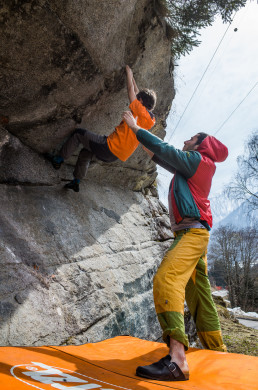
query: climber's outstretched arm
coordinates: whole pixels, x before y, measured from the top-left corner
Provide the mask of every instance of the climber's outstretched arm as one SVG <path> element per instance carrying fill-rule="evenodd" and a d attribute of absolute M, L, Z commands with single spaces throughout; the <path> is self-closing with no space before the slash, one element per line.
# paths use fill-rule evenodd
<path fill-rule="evenodd" d="M 132 78 L 134 87 L 135 94 L 136 96 L 139 92 L 139 90 L 135 81 L 134 76 L 133 79 Z"/>
<path fill-rule="evenodd" d="M 136 83 L 134 79 L 132 70 L 131 69 L 128 65 L 126 65 L 126 69 L 127 85 L 128 95 L 130 103 L 132 103 L 136 98 L 136 96 L 139 91 L 137 87 Z"/>

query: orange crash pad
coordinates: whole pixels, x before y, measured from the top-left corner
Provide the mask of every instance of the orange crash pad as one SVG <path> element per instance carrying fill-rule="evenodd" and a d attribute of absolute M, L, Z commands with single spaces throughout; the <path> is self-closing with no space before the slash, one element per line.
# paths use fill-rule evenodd
<path fill-rule="evenodd" d="M 258 390 L 258 358 L 244 355 L 216 352 L 208 350 L 190 349 L 187 353 L 187 358 L 190 370 L 190 380 L 182 382 L 163 382 L 148 380 L 135 376 L 135 370 L 137 366 L 151 364 L 167 354 L 168 350 L 165 344 L 147 341 L 127 336 L 120 336 L 97 343 L 87 344 L 77 346 L 21 347 L 0 347 L 0 390 L 21 390 L 38 389 L 49 390 L 53 389 L 66 390 L 88 390 L 92 389 L 107 390 L 127 390 L 132 389 L 165 390 L 163 388 L 197 390 Z"/>

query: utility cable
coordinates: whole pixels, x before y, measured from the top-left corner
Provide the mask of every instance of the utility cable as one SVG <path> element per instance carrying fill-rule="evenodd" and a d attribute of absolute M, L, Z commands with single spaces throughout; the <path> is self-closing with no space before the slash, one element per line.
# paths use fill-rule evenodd
<path fill-rule="evenodd" d="M 221 54 L 217 57 L 217 61 L 216 61 L 215 65 L 209 74 L 208 78 L 207 76 L 206 78 L 204 83 L 203 83 L 201 91 L 199 91 L 199 95 L 196 100 L 194 105 L 192 105 L 192 107 L 188 115 L 188 117 L 195 108 L 196 104 L 198 107 L 198 103 L 200 99 L 202 96 L 202 94 L 205 90 L 207 86 L 210 82 L 211 78 L 212 78 L 214 73 L 216 69 L 220 63 L 225 53 L 225 52 L 229 45 L 232 39 L 234 33 L 235 36 L 235 32 L 234 32 L 229 39 Z M 186 121 L 185 123 L 187 123 Z"/>
<path fill-rule="evenodd" d="M 237 106 L 231 113 L 224 121 L 218 129 L 214 134 L 215 135 L 220 131 L 225 124 L 231 117 L 234 113 L 244 101 L 250 94 L 253 90 L 258 84 L 258 83 L 257 81 L 247 94 Z"/>
<path fill-rule="evenodd" d="M 217 61 L 208 78 L 206 81 L 205 87 L 211 78 L 218 65 L 221 61 L 222 57 L 224 56 L 225 52 L 231 41 L 236 32 L 236 30 L 237 30 L 241 29 L 239 27 L 244 22 L 242 21 L 246 18 L 247 12 L 249 9 L 250 3 L 247 3 L 249 4 L 245 6 L 243 14 L 242 14 L 240 19 L 237 22 L 236 20 L 237 26 L 238 28 L 235 28 L 232 33 L 231 36 L 226 44 L 226 45 L 223 50 L 219 57 L 218 56 Z M 231 23 L 232 23 L 234 18 L 233 18 Z M 235 18 L 235 15 L 234 16 Z"/>
<path fill-rule="evenodd" d="M 223 35 L 220 41 L 211 58 L 201 78 L 198 83 L 189 100 L 183 112 L 178 121 L 167 142 L 169 142 L 172 137 L 174 134 L 186 111 L 192 100 L 199 86 L 208 70 L 209 67 L 219 48 L 227 33 L 231 25 L 236 14 L 235 12 L 235 14 Z"/>

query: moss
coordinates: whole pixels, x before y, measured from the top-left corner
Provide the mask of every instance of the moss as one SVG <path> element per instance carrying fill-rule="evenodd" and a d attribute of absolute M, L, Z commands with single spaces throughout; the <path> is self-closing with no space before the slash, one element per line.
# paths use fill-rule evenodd
<path fill-rule="evenodd" d="M 73 336 L 68 337 L 65 341 L 63 341 L 62 345 L 71 345 L 76 344 L 76 343 Z"/>
<path fill-rule="evenodd" d="M 217 304 L 221 306 L 226 307 L 226 303 L 223 298 L 223 297 L 218 296 L 214 296 L 212 297 L 214 302 L 216 303 L 214 304 Z"/>

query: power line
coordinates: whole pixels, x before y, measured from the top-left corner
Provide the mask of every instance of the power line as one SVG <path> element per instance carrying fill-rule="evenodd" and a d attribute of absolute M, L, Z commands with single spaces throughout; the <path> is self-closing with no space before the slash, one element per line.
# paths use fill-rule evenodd
<path fill-rule="evenodd" d="M 258 84 L 258 83 L 257 81 L 247 94 L 237 106 L 231 113 L 224 121 L 219 128 L 214 134 L 215 136 L 218 133 L 225 124 L 231 117 L 234 113 L 244 101 L 250 94 L 253 90 Z"/>
<path fill-rule="evenodd" d="M 220 41 L 211 58 L 201 78 L 191 96 L 183 112 L 178 121 L 167 142 L 169 142 L 172 137 L 174 134 L 185 113 L 193 98 L 197 90 L 207 71 L 209 67 L 219 48 L 222 42 L 223 41 L 228 30 L 231 25 L 236 14 L 235 12 L 234 18 L 233 16 L 232 20 L 227 28 Z"/>

